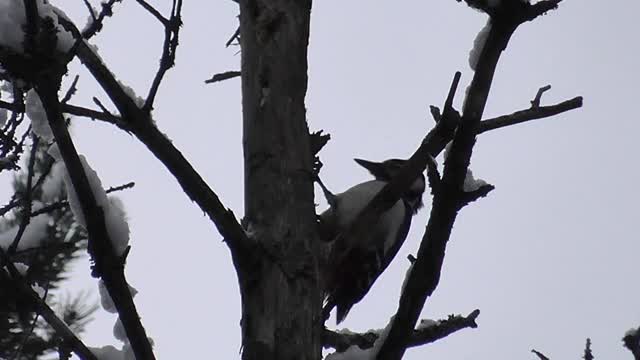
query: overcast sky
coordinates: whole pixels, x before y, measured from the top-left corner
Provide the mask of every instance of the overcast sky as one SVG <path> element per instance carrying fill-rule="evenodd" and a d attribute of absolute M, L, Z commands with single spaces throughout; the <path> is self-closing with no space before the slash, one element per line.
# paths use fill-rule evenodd
<path fill-rule="evenodd" d="M 592 337 L 595 359 L 632 359 L 620 342 L 625 331 L 640 324 L 638 213 L 640 172 L 637 167 L 637 135 L 640 130 L 635 109 L 640 84 L 639 2 L 631 0 L 592 1 L 565 0 L 559 9 L 518 29 L 500 62 L 484 117 L 491 117 L 526 108 L 540 86 L 553 85 L 541 103 L 550 105 L 582 94 L 585 108 L 543 120 L 480 135 L 472 160 L 473 174 L 497 186 L 488 197 L 463 209 L 454 227 L 439 288 L 426 304 L 422 317 L 436 319 L 480 309 L 477 329 L 460 331 L 437 343 L 409 351 L 406 359 L 534 359 L 529 349 L 536 348 L 553 359 L 580 359 L 586 337 Z M 382 2 L 324 0 L 314 2 L 309 55 L 308 116 L 311 130 L 323 129 L 333 137 L 322 153 L 324 182 L 337 193 L 370 176 L 352 161 L 355 156 L 375 160 L 410 156 L 432 125 L 427 106 L 442 104 L 455 70 L 463 73 L 457 104 L 472 76 L 467 57 L 474 39 L 487 17 L 454 0 Z M 208 219 L 181 191 L 175 180 L 137 140 L 109 125 L 76 118 L 73 133 L 77 144 L 107 186 L 136 181 L 136 188 L 121 194 L 130 217 L 132 249 L 127 264 L 127 278 L 139 291 L 136 302 L 159 359 L 240 358 L 240 297 L 228 250 Z M 208 86 L 202 82 L 214 73 L 239 69 L 239 47 L 223 48 L 237 26 L 238 5 L 229 1 L 184 1 L 184 25 L 176 65 L 161 88 L 154 115 L 159 127 L 172 139 L 223 200 L 238 214 L 243 214 L 240 80 L 236 79 Z M 158 64 L 163 29 L 131 0 L 119 6 L 94 43 L 115 75 L 144 96 Z M 357 331 L 383 327 L 396 308 L 400 285 L 408 265 L 406 255 L 417 252 L 429 211 L 430 198 L 425 196 L 426 209 L 420 212 L 399 255 L 363 301 L 356 305 L 343 325 Z M 111 336 L 115 316 L 100 310 L 83 337 L 91 347 L 120 343 Z M 92 95 L 108 100 L 76 62 L 70 74 L 80 73 L 80 90 L 73 103 L 89 105 Z M 89 277 L 87 260 L 77 262 L 69 289 L 97 291 L 96 281 Z M 56 1 L 81 27 L 88 17 L 82 1 Z M 171 1 L 151 1 L 167 12 Z M 2 178 L 7 200 L 10 177 Z"/>

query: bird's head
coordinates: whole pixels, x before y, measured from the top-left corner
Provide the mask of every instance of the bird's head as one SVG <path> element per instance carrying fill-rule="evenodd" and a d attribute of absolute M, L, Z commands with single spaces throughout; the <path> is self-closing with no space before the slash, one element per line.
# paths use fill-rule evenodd
<path fill-rule="evenodd" d="M 382 162 L 375 162 L 362 159 L 354 159 L 359 165 L 365 168 L 378 180 L 388 182 L 393 178 L 398 175 L 400 171 L 408 162 L 408 160 L 398 159 L 389 159 Z M 422 197 L 425 190 L 425 178 L 423 174 L 421 174 L 413 183 L 409 189 L 404 193 L 402 197 L 411 207 L 415 213 L 423 206 Z"/>

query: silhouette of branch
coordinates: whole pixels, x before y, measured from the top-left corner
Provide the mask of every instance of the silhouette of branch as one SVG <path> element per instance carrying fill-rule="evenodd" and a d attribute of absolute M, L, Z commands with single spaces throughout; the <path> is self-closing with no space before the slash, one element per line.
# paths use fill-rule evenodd
<path fill-rule="evenodd" d="M 585 360 L 594 360 L 595 358 L 593 355 L 591 348 L 591 340 L 592 339 L 588 338 L 586 340 L 583 358 Z"/>
<path fill-rule="evenodd" d="M 535 354 L 540 360 L 550 360 L 549 358 L 542 353 L 534 349 L 532 349 L 531 352 Z"/>
<path fill-rule="evenodd" d="M 640 326 L 636 329 L 632 329 L 627 332 L 623 338 L 623 343 L 626 348 L 631 351 L 633 355 L 635 360 L 640 360 Z"/>
<path fill-rule="evenodd" d="M 525 122 L 550 117 L 565 112 L 582 107 L 583 101 L 582 97 L 579 96 L 574 98 L 554 105 L 533 107 L 529 109 L 518 111 L 511 114 L 485 120 L 480 122 L 479 129 L 477 133 L 481 134 L 488 131 L 500 128 Z"/>
<path fill-rule="evenodd" d="M 152 349 L 132 298 L 124 273 L 124 256 L 120 257 L 114 250 L 112 240 L 106 228 L 103 209 L 97 202 L 86 175 L 82 164 L 67 129 L 57 94 L 60 84 L 60 76 L 53 70 L 41 72 L 35 79 L 35 88 L 42 102 L 50 126 L 70 177 L 74 190 L 77 195 L 85 218 L 89 241 L 88 250 L 93 262 L 93 275 L 102 279 L 115 305 L 136 358 L 155 359 Z"/>
<path fill-rule="evenodd" d="M 412 331 L 407 347 L 415 347 L 435 342 L 440 339 L 444 338 L 453 333 L 466 328 L 477 328 L 476 319 L 480 313 L 480 310 L 475 310 L 467 316 L 455 315 L 451 315 L 446 319 L 437 321 L 428 326 L 420 326 Z M 351 346 L 357 346 L 362 349 L 366 349 L 371 348 L 379 337 L 379 333 L 371 331 L 363 334 L 355 333 L 342 333 L 324 329 L 323 332 L 323 346 L 334 348 L 338 352 L 344 352 Z"/>
<path fill-rule="evenodd" d="M 31 213 L 31 218 L 45 213 L 49 213 L 55 210 L 61 209 L 67 207 L 69 204 L 68 200 L 61 200 L 50 204 L 43 207 Z M 129 183 L 114 187 L 111 187 L 105 190 L 106 194 L 132 188 L 135 186 L 135 182 L 129 182 Z"/>
<path fill-rule="evenodd" d="M 84 42 L 79 42 L 76 48 L 76 55 L 98 82 L 118 110 L 126 127 L 158 158 L 178 181 L 183 190 L 191 200 L 197 203 L 213 222 L 231 250 L 233 260 L 237 268 L 248 268 L 250 265 L 240 266 L 238 262 L 251 263 L 256 256 L 254 242 L 249 239 L 233 213 L 223 205 L 218 197 L 165 134 L 156 127 L 150 113 L 139 108 L 134 101 L 124 90 L 99 56 Z M 79 32 L 73 23 L 60 17 L 60 24 L 78 39 Z"/>
<path fill-rule="evenodd" d="M 92 18 L 92 23 L 87 25 L 83 31 L 81 37 L 87 40 L 91 39 L 95 35 L 102 29 L 104 21 L 107 17 L 111 17 L 113 14 L 113 7 L 116 2 L 120 2 L 123 0 L 109 0 L 107 1 L 102 1 L 101 4 L 102 8 L 100 12 L 97 16 L 91 6 L 85 2 L 89 9 L 90 15 Z"/>
<path fill-rule="evenodd" d="M 481 50 L 474 75 L 464 102 L 462 120 L 455 133 L 451 147 L 445 162 L 440 191 L 435 192 L 430 217 L 412 270 L 409 275 L 399 301 L 399 306 L 388 334 L 377 355 L 378 360 L 400 360 L 406 351 L 410 334 L 427 299 L 435 290 L 439 282 L 447 243 L 450 237 L 453 225 L 459 211 L 466 203 L 463 199 L 463 185 L 468 169 L 473 149 L 493 78 L 501 53 L 505 49 L 512 34 L 520 24 L 533 19 L 543 13 L 543 9 L 551 5 L 553 9 L 560 1 L 542 1 L 532 5 L 526 2 L 516 1 L 502 1 L 495 8 L 487 9 L 483 8 L 491 17 L 491 25 L 486 42 Z M 469 4 L 477 1 L 465 0 Z"/>
<path fill-rule="evenodd" d="M 182 0 L 173 0 L 171 14 L 169 19 L 164 18 L 156 9 L 143 0 L 137 0 L 144 8 L 161 22 L 164 27 L 165 36 L 163 46 L 163 51 L 161 56 L 159 68 L 154 78 L 146 100 L 143 109 L 147 112 L 151 111 L 160 85 L 167 71 L 175 65 L 175 56 L 179 40 L 179 33 L 182 22 L 181 18 Z"/>

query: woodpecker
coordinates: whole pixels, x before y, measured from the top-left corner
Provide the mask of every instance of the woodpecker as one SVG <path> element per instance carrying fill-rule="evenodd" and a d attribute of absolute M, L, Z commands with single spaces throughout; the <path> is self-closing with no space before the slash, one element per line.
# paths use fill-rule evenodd
<path fill-rule="evenodd" d="M 406 239 L 412 218 L 423 205 L 422 196 L 425 190 L 425 177 L 421 174 L 394 205 L 380 215 L 378 219 L 358 239 L 349 239 L 336 236 L 346 231 L 357 216 L 363 209 L 399 171 L 408 160 L 392 159 L 381 162 L 374 162 L 355 158 L 357 163 L 367 169 L 376 179 L 357 184 L 341 194 L 327 196 L 331 207 L 319 216 L 320 237 L 326 241 L 339 240 L 329 243 L 330 249 L 325 281 L 325 305 L 323 311 L 324 318 L 327 319 L 331 310 L 336 307 L 336 323 L 342 322 L 352 307 L 364 297 L 380 274 L 384 271 L 393 259 Z M 326 196 L 329 191 L 321 184 Z"/>

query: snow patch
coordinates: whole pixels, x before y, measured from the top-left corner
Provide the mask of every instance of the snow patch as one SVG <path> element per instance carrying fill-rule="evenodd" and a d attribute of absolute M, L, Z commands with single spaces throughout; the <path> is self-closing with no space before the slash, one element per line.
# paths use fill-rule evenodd
<path fill-rule="evenodd" d="M 487 182 L 481 179 L 475 179 L 471 170 L 472 169 L 467 169 L 467 172 L 464 181 L 463 187 L 463 191 L 468 192 L 472 192 L 477 190 L 483 186 L 487 185 Z"/>
<path fill-rule="evenodd" d="M 123 90 L 134 102 L 139 108 L 143 107 L 145 103 L 145 99 L 141 97 L 139 97 L 131 87 L 118 80 L 119 85 L 120 85 Z"/>
<path fill-rule="evenodd" d="M 393 322 L 393 317 L 392 317 L 386 327 L 383 329 L 372 330 L 379 335 L 378 339 L 375 341 L 374 346 L 368 349 L 364 350 L 356 345 L 351 346 L 344 352 L 335 352 L 327 356 L 324 360 L 375 360 L 376 357 L 390 330 L 391 326 Z"/>
<path fill-rule="evenodd" d="M 14 266 L 20 275 L 25 276 L 29 268 L 29 266 L 22 263 L 14 263 Z"/>
<path fill-rule="evenodd" d="M 99 348 L 95 348 L 89 347 L 90 351 L 100 360 L 124 360 L 126 359 L 124 355 L 124 349 L 120 350 L 111 345 L 107 345 Z"/>
<path fill-rule="evenodd" d="M 33 284 L 35 285 L 32 285 L 32 289 L 36 292 L 41 299 L 46 295 L 46 290 L 37 284 Z"/>
<path fill-rule="evenodd" d="M 0 45 L 7 47 L 16 52 L 21 53 L 24 51 L 24 32 L 23 28 L 26 23 L 26 16 L 25 12 L 24 1 L 14 0 L 0 0 Z M 51 18 L 56 32 L 57 40 L 56 49 L 60 52 L 64 53 L 68 52 L 74 43 L 74 39 L 71 33 L 67 32 L 63 27 L 59 25 L 57 12 L 66 17 L 62 11 L 45 0 L 36 0 L 38 11 L 40 18 Z"/>
<path fill-rule="evenodd" d="M 102 207 L 106 229 L 113 246 L 116 256 L 122 255 L 128 246 L 130 233 L 129 228 L 123 208 L 122 202 L 113 197 L 108 198 L 100 179 L 97 174 L 88 163 L 84 155 L 79 154 L 79 157 L 98 206 Z M 63 175 L 68 201 L 76 222 L 86 228 L 86 219 L 82 210 L 81 205 L 70 178 L 66 166 Z M 62 164 L 58 148 L 55 144 L 48 151 L 51 156 Z"/>
<path fill-rule="evenodd" d="M 0 108 L 0 127 L 4 127 L 8 118 L 8 113 L 6 109 L 2 108 L 1 110 Z"/>
<path fill-rule="evenodd" d="M 33 88 L 27 92 L 25 104 L 25 110 L 27 115 L 31 121 L 33 133 L 47 142 L 50 142 L 53 138 L 53 134 L 48 121 L 47 116 L 39 96 Z"/>
<path fill-rule="evenodd" d="M 60 197 L 63 184 L 63 175 L 65 170 L 64 165 L 60 162 L 55 162 L 52 167 L 48 175 L 44 181 L 41 186 L 42 193 L 41 197 L 43 201 L 48 202 L 56 200 Z"/>
<path fill-rule="evenodd" d="M 475 71 L 480 56 L 484 48 L 489 33 L 491 29 L 491 19 L 488 19 L 487 22 L 477 35 L 474 41 L 474 45 L 469 54 L 469 64 L 471 69 Z"/>
<path fill-rule="evenodd" d="M 104 310 L 110 313 L 117 313 L 117 310 L 113 301 L 109 294 L 107 289 L 104 284 L 103 280 L 99 280 L 98 287 L 100 298 L 101 304 Z M 129 289 L 132 299 L 136 295 L 138 291 L 133 287 L 129 284 Z"/>
<path fill-rule="evenodd" d="M 47 232 L 51 218 L 48 214 L 42 214 L 30 219 L 30 223 L 27 225 L 16 250 L 18 251 L 22 251 L 27 249 L 39 247 L 44 240 L 48 237 L 48 232 Z M 17 234 L 19 229 L 19 225 L 16 225 L 1 233 L 0 234 L 0 247 L 6 251 L 10 245 L 11 245 Z"/>
<path fill-rule="evenodd" d="M 114 325 L 113 330 L 113 334 L 115 338 L 121 341 L 129 343 L 128 342 L 128 338 L 127 338 L 125 330 L 121 321 L 119 317 L 118 317 Z"/>
<path fill-rule="evenodd" d="M 416 329 L 417 330 L 423 330 L 430 327 L 436 326 L 440 324 L 440 321 L 438 321 L 430 319 L 422 319 Z"/>

